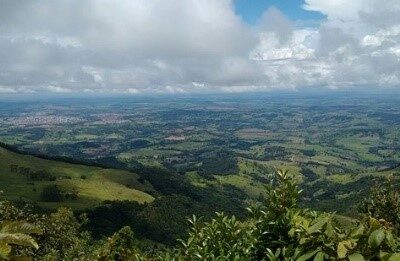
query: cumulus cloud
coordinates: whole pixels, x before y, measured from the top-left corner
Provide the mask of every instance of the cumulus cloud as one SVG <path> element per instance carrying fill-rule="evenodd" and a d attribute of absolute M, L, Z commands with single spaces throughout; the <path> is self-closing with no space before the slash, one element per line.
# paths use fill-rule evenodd
<path fill-rule="evenodd" d="M 293 29 L 292 21 L 290 20 L 284 15 L 276 7 L 272 6 L 267 9 L 264 13 L 261 20 L 261 32 L 269 32 L 274 34 L 274 35 L 281 44 L 286 42 L 290 37 L 292 35 Z"/>
<path fill-rule="evenodd" d="M 192 86 L 192 82 L 204 82 L 209 85 L 237 79 L 245 82 L 252 80 L 251 63 L 248 59 L 248 52 L 256 42 L 256 37 L 235 13 L 230 0 L 183 0 L 117 0 L 61 1 L 43 0 L 35 1 L 3 0 L 0 15 L 0 83 L 14 90 L 22 86 L 31 86 L 31 90 L 59 90 L 48 86 L 59 86 L 64 89 L 79 91 L 86 89 L 105 92 L 111 90 L 124 92 L 137 93 L 141 89 L 174 92 L 181 92 L 181 86 Z"/>
<path fill-rule="evenodd" d="M 343 88 L 356 85 L 386 87 L 400 86 L 400 23 L 399 19 L 400 3 L 396 0 L 381 1 L 373 0 L 336 1 L 326 0 L 306 0 L 303 9 L 320 12 L 326 15 L 326 20 L 313 27 L 298 26 L 302 21 L 292 21 L 274 6 L 266 10 L 258 25 L 254 27 L 245 24 L 235 12 L 233 0 L 57 0 L 1 0 L 0 17 L 0 92 L 70 92 L 101 93 L 116 92 L 133 94 L 146 93 L 174 93 L 220 91 L 226 92 L 259 91 L 270 89 L 293 89 L 301 87 Z"/>
<path fill-rule="evenodd" d="M 294 88 L 312 86 L 318 87 L 341 88 L 359 86 L 366 86 L 378 88 L 387 87 L 400 87 L 400 58 L 399 54 L 400 34 L 400 16 L 398 16 L 400 5 L 400 1 L 355 0 L 355 1 L 306 0 L 303 7 L 307 10 L 320 12 L 326 15 L 326 21 L 322 22 L 320 26 L 315 28 L 295 28 L 289 40 L 284 43 L 280 41 L 278 36 L 265 32 L 260 33 L 258 46 L 253 51 L 251 57 L 263 67 L 270 87 L 282 88 L 291 86 Z M 376 17 L 384 17 L 380 20 Z"/>

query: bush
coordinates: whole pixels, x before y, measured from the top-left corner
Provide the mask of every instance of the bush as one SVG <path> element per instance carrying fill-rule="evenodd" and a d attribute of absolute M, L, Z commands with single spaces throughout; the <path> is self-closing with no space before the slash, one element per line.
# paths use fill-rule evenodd
<path fill-rule="evenodd" d="M 55 185 L 51 185 L 44 187 L 40 195 L 40 200 L 44 202 L 62 202 L 64 199 L 64 197 L 60 189 Z"/>
<path fill-rule="evenodd" d="M 59 208 L 56 212 L 44 217 L 41 221 L 44 232 L 42 236 L 38 238 L 40 247 L 38 252 L 36 254 L 39 260 L 92 260 L 93 251 L 92 246 L 90 246 L 91 239 L 88 232 L 82 230 L 82 227 L 87 221 L 85 216 L 80 216 L 80 218 L 75 217 L 73 212 L 69 209 L 65 208 Z"/>
<path fill-rule="evenodd" d="M 13 260 L 18 258 L 22 258 L 24 257 L 14 255 L 13 252 L 16 252 L 12 250 L 17 246 L 28 247 L 38 249 L 39 247 L 37 243 L 34 238 L 29 235 L 32 234 L 39 234 L 42 232 L 41 229 L 31 224 L 24 221 L 4 221 L 0 223 L 0 260 L 7 260 L 10 258 Z"/>
<path fill-rule="evenodd" d="M 308 180 L 306 181 L 310 181 L 310 182 L 315 180 L 318 179 L 318 175 L 311 169 L 310 168 L 302 167 L 300 173 Z"/>
<path fill-rule="evenodd" d="M 360 206 L 360 211 L 368 217 L 373 217 L 377 219 L 383 219 L 390 223 L 396 230 L 399 235 L 400 233 L 400 195 L 394 181 L 393 177 L 389 177 L 385 182 L 377 183 L 370 189 L 369 197 L 362 202 Z"/>
<path fill-rule="evenodd" d="M 130 228 L 131 227 L 124 227 L 113 235 L 113 236 L 108 239 L 105 245 L 101 247 L 100 252 L 98 256 L 98 260 L 106 261 L 111 260 L 121 261 L 126 260 L 139 260 L 139 255 L 136 254 L 137 250 L 135 250 L 135 241 L 134 234 Z"/>
<path fill-rule="evenodd" d="M 336 260 L 340 259 L 359 260 L 399 260 L 400 242 L 389 223 L 385 221 L 370 217 L 354 225 L 349 229 L 342 228 L 336 220 L 334 214 L 317 212 L 298 208 L 297 202 L 300 192 L 296 184 L 286 171 L 278 171 L 276 177 L 266 188 L 266 198 L 264 204 L 251 207 L 252 218 L 244 222 L 237 222 L 234 218 L 219 214 L 211 222 L 201 225 L 192 220 L 192 228 L 187 241 L 182 241 L 182 247 L 172 255 L 168 254 L 164 259 L 179 260 L 213 260 L 217 259 L 228 260 Z"/>
<path fill-rule="evenodd" d="M 33 210 L 31 206 L 26 205 L 19 209 L 7 201 L 0 201 L 0 224 L 4 224 L 12 221 L 17 224 L 20 224 L 18 230 L 13 229 L 14 232 L 29 234 L 33 233 L 32 237 L 38 245 L 38 250 L 34 244 L 27 244 L 27 242 L 18 247 L 13 247 L 13 254 L 20 256 L 29 256 L 36 260 L 95 260 L 93 256 L 94 243 L 86 232 L 82 230 L 82 226 L 86 221 L 85 215 L 80 218 L 76 218 L 71 210 L 64 208 L 58 209 L 55 213 L 49 214 L 36 214 Z M 30 238 L 23 236 L 23 239 L 33 243 Z M 30 258 L 17 260 L 32 260 Z"/>
<path fill-rule="evenodd" d="M 310 157 L 312 157 L 316 155 L 316 151 L 314 149 L 308 150 L 304 149 L 306 150 L 301 150 L 300 152 L 304 155 Z"/>
<path fill-rule="evenodd" d="M 175 254 L 181 258 L 183 257 L 188 260 L 214 260 L 219 257 L 223 257 L 226 260 L 245 260 L 250 258 L 255 242 L 255 237 L 252 236 L 253 231 L 247 226 L 238 221 L 234 216 L 228 217 L 221 213 L 217 213 L 215 218 L 211 221 L 203 224 L 194 216 L 189 220 L 191 227 L 189 234 L 189 238 L 186 241 L 180 240 L 183 248 Z"/>
<path fill-rule="evenodd" d="M 209 155 L 202 159 L 202 163 L 197 172 L 203 177 L 208 179 L 212 179 L 214 175 L 224 175 L 235 174 L 239 171 L 237 159 L 231 151 L 221 150 Z"/>
<path fill-rule="evenodd" d="M 391 261 L 400 260 L 400 240 L 396 232 L 398 209 L 398 196 L 393 187 L 384 185 L 376 187 L 371 194 L 371 199 L 365 203 L 364 208 L 366 214 L 363 219 L 344 226 L 336 220 L 335 214 L 313 211 L 298 207 L 300 191 L 297 184 L 287 172 L 279 171 L 266 187 L 264 201 L 248 208 L 252 217 L 244 221 L 239 221 L 234 217 L 219 213 L 210 222 L 203 222 L 195 217 L 190 220 L 191 227 L 187 240 L 180 240 L 180 247 L 161 251 L 157 255 L 153 252 L 141 253 L 137 247 L 137 242 L 130 228 L 126 226 L 105 241 L 105 243 L 95 242 L 89 237 L 88 233 L 81 230 L 83 223 L 76 218 L 70 210 L 62 208 L 50 215 L 39 216 L 0 202 L 0 223 L 6 219 L 10 220 L 23 218 L 42 229 L 43 234 L 31 237 L 39 244 L 39 249 L 21 248 L 20 253 L 30 253 L 39 260 L 203 260 L 302 260 L 386 260 Z M 167 210 L 162 216 L 156 216 L 157 212 L 149 211 L 144 213 L 155 222 L 160 219 L 175 219 L 177 216 L 169 216 Z"/>

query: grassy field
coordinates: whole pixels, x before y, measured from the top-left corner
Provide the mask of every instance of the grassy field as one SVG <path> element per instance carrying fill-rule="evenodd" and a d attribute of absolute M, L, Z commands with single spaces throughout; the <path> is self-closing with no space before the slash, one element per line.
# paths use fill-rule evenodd
<path fill-rule="evenodd" d="M 146 182 L 142 183 L 138 181 L 139 175 L 126 171 L 87 166 L 42 159 L 35 157 L 16 153 L 0 148 L 0 189 L 2 193 L 1 197 L 11 200 L 23 200 L 32 202 L 36 202 L 41 206 L 50 208 L 55 207 L 66 206 L 75 209 L 79 209 L 91 207 L 97 205 L 106 200 L 129 200 L 141 203 L 150 202 L 154 200 L 153 196 L 147 193 L 155 191 L 151 185 Z M 54 203 L 46 202 L 41 202 L 40 195 L 44 187 L 55 184 L 64 192 L 73 192 L 77 194 L 77 199 Z M 11 170 L 11 165 L 17 165 L 20 167 L 29 168 L 32 172 L 44 170 L 56 178 L 54 181 L 47 180 L 43 181 L 29 181 L 26 176 Z"/>

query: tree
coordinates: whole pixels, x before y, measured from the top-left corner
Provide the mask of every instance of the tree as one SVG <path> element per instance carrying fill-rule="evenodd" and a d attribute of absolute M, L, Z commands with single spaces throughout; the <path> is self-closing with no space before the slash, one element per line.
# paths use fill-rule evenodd
<path fill-rule="evenodd" d="M 48 202 L 60 202 L 64 200 L 64 197 L 61 191 L 58 186 L 54 185 L 51 185 L 44 187 L 40 195 L 40 197 L 41 201 Z"/>

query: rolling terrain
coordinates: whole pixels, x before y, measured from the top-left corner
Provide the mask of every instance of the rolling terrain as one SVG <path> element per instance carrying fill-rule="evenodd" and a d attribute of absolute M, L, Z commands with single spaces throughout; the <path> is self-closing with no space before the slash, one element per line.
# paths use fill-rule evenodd
<path fill-rule="evenodd" d="M 73 209 L 81 209 L 95 206 L 106 200 L 127 200 L 142 203 L 152 202 L 155 198 L 146 192 L 155 191 L 147 181 L 142 184 L 139 180 L 140 176 L 132 172 L 89 166 L 67 163 L 59 161 L 43 159 L 29 155 L 23 155 L 0 147 L 0 189 L 4 198 L 11 200 L 20 200 L 37 203 L 43 207 L 56 208 L 62 206 L 67 206 Z M 50 186 L 57 186 L 64 196 L 61 202 L 44 202 L 41 196 L 43 189 Z"/>
<path fill-rule="evenodd" d="M 400 105 L 399 98 L 387 96 L 328 95 L 317 98 L 305 95 L 259 95 L 261 96 L 179 98 L 157 97 L 86 99 L 67 99 L 60 101 L 0 102 L 0 142 L 10 145 L 11 150 L 0 149 L 0 183 L 1 197 L 12 201 L 37 203 L 39 207 L 53 210 L 63 206 L 72 208 L 77 213 L 87 212 L 90 219 L 89 229 L 96 239 L 109 235 L 126 225 L 132 226 L 139 237 L 167 244 L 174 244 L 176 239 L 185 235 L 187 228 L 186 218 L 195 214 L 209 220 L 217 210 L 244 220 L 248 214 L 245 209 L 248 203 L 262 202 L 268 184 L 277 168 L 287 170 L 300 184 L 301 190 L 300 206 L 317 210 L 332 211 L 347 217 L 356 218 L 358 205 L 368 194 L 369 188 L 391 176 L 400 177 Z"/>
<path fill-rule="evenodd" d="M 28 202 L 29 208 L 36 205 L 35 211 L 48 213 L 56 211 L 63 207 L 70 209 L 76 214 L 85 213 L 89 219 L 86 227 L 91 233 L 93 237 L 98 239 L 112 234 L 126 225 L 132 226 L 139 238 L 153 242 L 171 245 L 175 244 L 177 238 L 181 237 L 187 232 L 187 217 L 194 214 L 211 217 L 216 210 L 223 210 L 227 213 L 233 213 L 244 218 L 244 194 L 232 187 L 221 184 L 210 184 L 206 187 L 200 188 L 192 185 L 189 180 L 179 174 L 160 169 L 140 166 L 135 173 L 128 165 L 119 165 L 120 169 L 106 168 L 95 162 L 83 162 L 78 164 L 76 159 L 50 157 L 46 155 L 28 154 L 8 145 L 1 143 L 0 148 L 0 201 L 6 200 L 24 206 Z"/>

